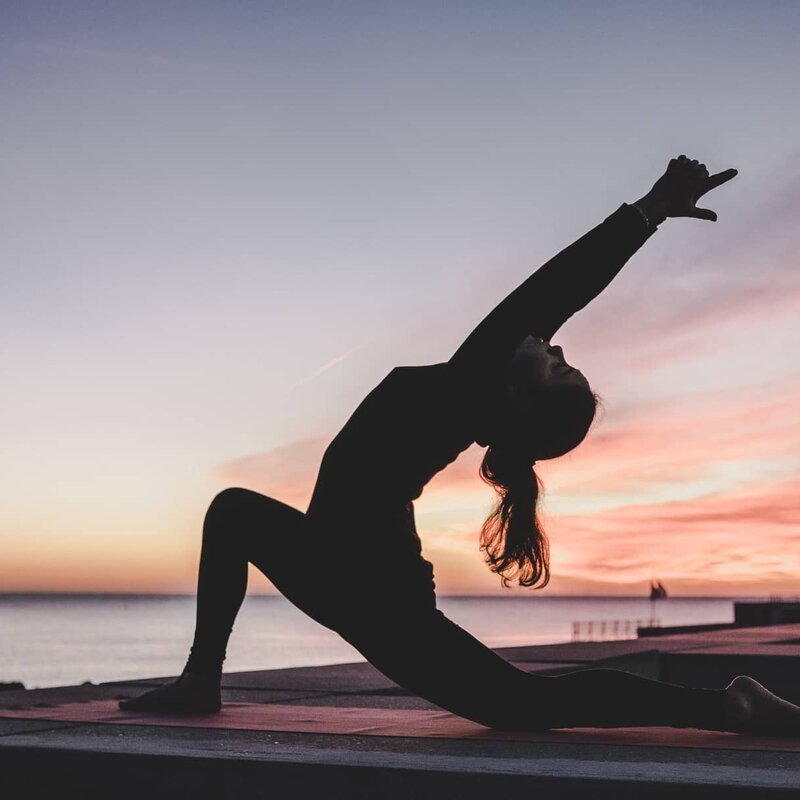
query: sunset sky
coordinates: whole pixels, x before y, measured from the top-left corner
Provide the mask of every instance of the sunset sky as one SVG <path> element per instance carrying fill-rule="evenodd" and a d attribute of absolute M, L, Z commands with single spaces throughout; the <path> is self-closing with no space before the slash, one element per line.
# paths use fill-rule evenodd
<path fill-rule="evenodd" d="M 656 576 L 675 594 L 800 594 L 800 163 L 800 4 L 796 2 L 398 2 L 48 2 L 5 0 L 0 7 L 0 182 L 0 426 L 0 591 L 192 592 L 203 514 L 214 493 L 232 484 L 252 488 L 306 509 L 320 455 L 360 400 L 394 365 L 444 362 L 479 320 L 538 266 L 618 208 L 644 194 L 677 154 L 701 160 L 712 173 L 735 166 L 739 176 L 702 200 L 720 220 L 668 219 L 601 298 L 562 329 L 557 340 L 602 397 L 604 411 L 584 445 L 565 458 L 542 465 L 554 578 L 545 593 L 641 594 Z M 476 475 L 481 452 L 476 445 L 434 480 L 417 505 L 417 524 L 441 594 L 503 592 L 478 553 L 477 534 L 494 494 Z M 252 591 L 271 591 L 265 580 L 252 580 Z"/>

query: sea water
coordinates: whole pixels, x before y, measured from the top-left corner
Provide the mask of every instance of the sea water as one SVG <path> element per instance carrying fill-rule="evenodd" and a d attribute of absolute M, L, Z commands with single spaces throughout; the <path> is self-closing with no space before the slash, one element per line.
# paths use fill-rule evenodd
<path fill-rule="evenodd" d="M 182 669 L 191 643 L 196 602 L 192 596 L 101 595 L 0 595 L 0 682 L 21 681 L 28 688 L 60 686 L 175 675 Z M 619 630 L 635 636 L 635 623 L 656 620 L 663 626 L 733 621 L 733 598 L 678 597 L 653 601 L 632 597 L 440 597 L 438 607 L 457 623 L 491 647 L 565 642 L 573 639 L 573 623 L 582 623 L 581 631 L 586 634 L 590 621 L 596 638 L 605 622 L 605 638 L 621 638 Z M 360 654 L 331 631 L 310 620 L 281 597 L 249 595 L 243 605 L 229 645 L 225 671 L 251 670 L 363 661 Z"/>

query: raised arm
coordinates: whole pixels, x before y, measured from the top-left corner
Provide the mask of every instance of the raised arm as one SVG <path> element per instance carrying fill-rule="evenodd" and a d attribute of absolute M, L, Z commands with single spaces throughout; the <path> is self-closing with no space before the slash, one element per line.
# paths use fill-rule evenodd
<path fill-rule="evenodd" d="M 603 221 L 548 261 L 501 302 L 472 332 L 450 360 L 453 365 L 483 372 L 488 372 L 509 361 L 520 342 L 529 334 L 549 340 L 567 319 L 586 305 L 606 287 L 629 259 L 656 230 L 656 225 L 646 223 L 644 216 L 632 206 L 625 203 Z"/>
<path fill-rule="evenodd" d="M 671 160 L 664 174 L 644 197 L 632 204 L 624 203 L 603 221 L 548 261 L 500 303 L 471 333 L 449 361 L 452 366 L 488 377 L 494 375 L 508 363 L 520 342 L 529 334 L 549 340 L 569 317 L 584 307 L 607 286 L 630 258 L 656 230 L 658 225 L 668 216 L 688 216 L 715 221 L 714 211 L 695 207 L 696 200 L 708 191 L 735 176 L 737 170 L 729 170 L 710 177 L 704 165 L 681 156 Z"/>

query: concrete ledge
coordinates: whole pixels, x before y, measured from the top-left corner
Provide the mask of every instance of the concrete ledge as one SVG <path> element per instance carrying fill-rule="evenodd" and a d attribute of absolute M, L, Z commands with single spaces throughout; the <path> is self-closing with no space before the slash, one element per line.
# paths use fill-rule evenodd
<path fill-rule="evenodd" d="M 0 755 L 6 789 L 19 791 L 19 796 L 60 797 L 170 798 L 189 795 L 212 798 L 373 798 L 444 797 L 485 798 L 508 792 L 535 792 L 537 798 L 589 797 L 638 798 L 752 798 L 797 796 L 800 757 L 774 754 L 756 764 L 749 760 L 720 758 L 718 751 L 679 751 L 639 748 L 647 757 L 630 758 L 628 748 L 601 748 L 577 753 L 568 746 L 537 747 L 535 752 L 502 742 L 502 753 L 495 747 L 428 743 L 424 750 L 397 748 L 397 740 L 383 740 L 380 749 L 363 749 L 357 741 L 298 743 L 262 734 L 238 738 L 235 746 L 224 734 L 186 737 L 145 735 L 139 738 L 129 731 L 102 735 L 88 728 L 61 730 L 46 748 L 29 746 L 8 736 Z"/>

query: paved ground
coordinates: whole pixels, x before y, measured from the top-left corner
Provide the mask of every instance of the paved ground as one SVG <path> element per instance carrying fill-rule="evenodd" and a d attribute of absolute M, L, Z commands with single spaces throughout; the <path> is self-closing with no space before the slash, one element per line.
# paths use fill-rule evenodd
<path fill-rule="evenodd" d="M 615 730 L 588 729 L 526 735 L 490 731 L 441 711 L 396 686 L 365 663 L 323 667 L 226 674 L 223 714 L 197 718 L 139 716 L 119 713 L 114 702 L 164 678 L 0 694 L 0 784 L 2 796 L 127 797 L 304 798 L 324 794 L 326 798 L 487 797 L 504 792 L 535 792 L 537 798 L 594 797 L 735 798 L 800 797 L 800 738 L 767 740 L 718 733 L 664 728 Z M 717 688 L 741 673 L 751 674 L 780 694 L 800 702 L 800 623 L 600 643 L 581 643 L 505 649 L 498 652 L 525 670 L 552 674 L 600 664 L 652 677 Z"/>

